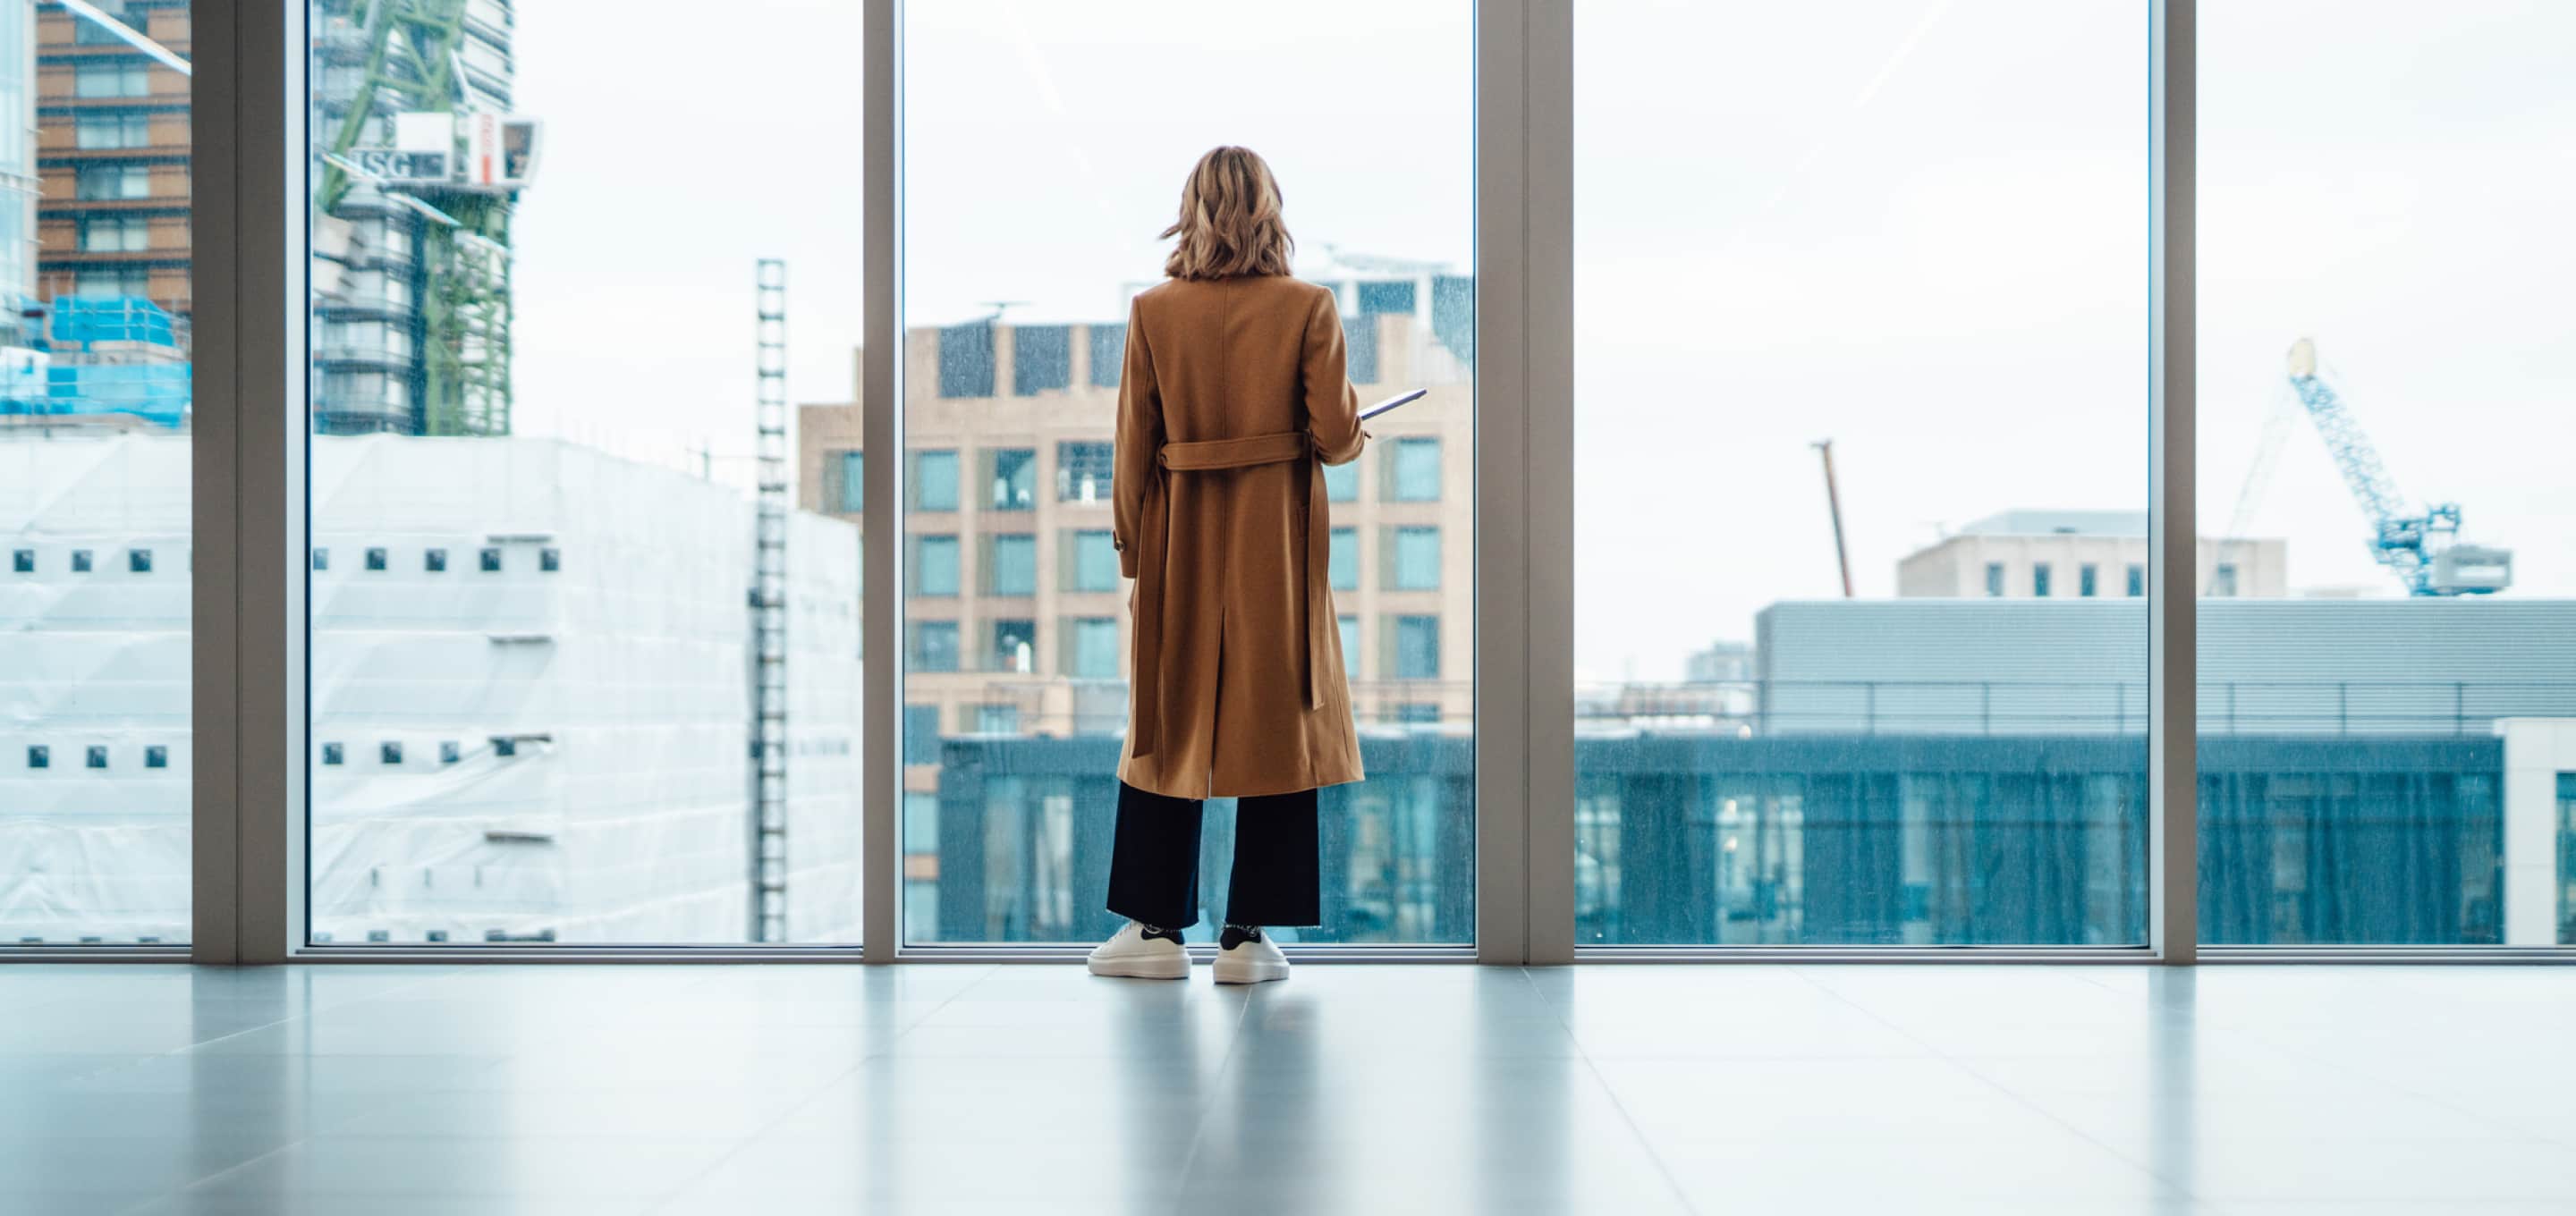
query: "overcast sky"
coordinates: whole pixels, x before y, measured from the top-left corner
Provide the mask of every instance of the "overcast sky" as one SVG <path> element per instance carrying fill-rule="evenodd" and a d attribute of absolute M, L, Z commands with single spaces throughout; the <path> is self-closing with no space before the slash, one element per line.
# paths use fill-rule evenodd
<path fill-rule="evenodd" d="M 1679 677 L 1682 655 L 1715 639 L 1746 640 L 1764 603 L 1836 594 L 1831 535 L 1811 440 L 1834 437 L 1860 594 L 1892 594 L 1897 557 L 1981 516 L 2011 508 L 2144 508 L 2146 497 L 2148 7 L 2140 0 L 1842 0 L 1830 5 L 1585 0 L 1577 6 L 1578 668 L 1585 679 Z M 2233 0 L 2201 9 L 2200 508 L 2206 532 L 2226 529 L 2267 414 L 2284 406 L 2283 352 L 2307 334 L 2407 495 L 2461 501 L 2470 538 L 2516 550 L 2518 595 L 2576 593 L 2575 355 L 2576 3 Z M 907 47 L 908 321 L 953 323 L 1012 300 L 1014 320 L 1115 319 L 1125 283 L 1153 279 L 1183 171 L 1207 145 L 1245 142 L 1272 159 L 1303 247 L 1472 263 L 1472 29 L 1466 0 L 1304 0 L 1290 8 L 1162 0 L 946 0 L 911 5 Z M 519 9 L 521 106 L 548 122 L 544 162 L 518 224 L 517 411 L 522 432 L 567 434 L 657 460 L 708 443 L 724 473 L 750 448 L 752 260 L 790 260 L 793 399 L 848 400 L 860 323 L 860 10 L 855 0 L 748 0 L 655 22 L 605 0 L 544 0 Z M 2288 540 L 2293 587 L 2395 588 L 2362 547 L 2367 529 L 2312 428 L 2299 418 L 2246 532 Z"/>

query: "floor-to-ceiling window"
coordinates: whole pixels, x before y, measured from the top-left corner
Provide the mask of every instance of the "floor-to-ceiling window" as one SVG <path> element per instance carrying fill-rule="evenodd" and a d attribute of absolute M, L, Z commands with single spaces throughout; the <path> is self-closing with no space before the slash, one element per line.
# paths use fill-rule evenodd
<path fill-rule="evenodd" d="M 311 277 L 309 936 L 316 945 L 837 943 L 859 935 L 859 417 L 853 380 L 860 332 L 859 185 L 858 114 L 847 49 L 861 40 L 859 7 L 752 1 L 720 7 L 582 2 L 315 0 L 310 9 Z M 922 561 L 960 565 L 955 537 Z"/>
<path fill-rule="evenodd" d="M 1574 8 L 1576 900 L 1577 945 L 2129 945 L 2146 941 L 2146 585 L 2095 576 L 2147 565 L 2151 6 L 2141 0 L 1674 4 L 1597 0 Z"/>
<path fill-rule="evenodd" d="M 112 0 L 94 5 L 0 4 L 0 947 L 184 944 L 191 929 L 192 331 L 190 7 L 186 0 Z"/>
<path fill-rule="evenodd" d="M 2267 2 L 2200 6 L 2198 453 L 2201 561 L 2216 577 L 2198 611 L 2201 940 L 2226 945 L 2553 945 L 2567 940 L 2559 859 L 2566 849 L 2559 780 L 2576 748 L 2576 511 L 2566 459 L 2568 402 L 2576 399 L 2576 309 L 2563 286 L 2575 273 L 2576 8 L 2512 3 Z"/>
<path fill-rule="evenodd" d="M 1378 422 L 1361 466 L 1323 479 L 1333 518 L 1331 579 L 1369 780 L 1323 793 L 1324 925 L 1292 932 L 1302 942 L 1465 943 L 1472 933 L 1472 218 L 1473 3 L 1457 0 L 1301 5 L 1294 13 L 1179 2 L 1037 4 L 968 0 L 904 8 L 902 411 L 907 486 L 903 808 L 905 941 L 920 944 L 1091 940 L 1118 924 L 1103 908 L 1121 739 L 1127 725 L 1128 590 L 1107 543 L 1112 517 L 1109 456 L 1130 296 L 1156 282 L 1184 176 L 1201 153 L 1222 143 L 1252 146 L 1279 172 L 1301 276 L 1336 289 L 1357 389 L 1365 401 L 1422 386 L 1431 396 Z M 1222 910 L 1232 804 L 1210 805 L 1203 893 L 1211 917 Z"/>

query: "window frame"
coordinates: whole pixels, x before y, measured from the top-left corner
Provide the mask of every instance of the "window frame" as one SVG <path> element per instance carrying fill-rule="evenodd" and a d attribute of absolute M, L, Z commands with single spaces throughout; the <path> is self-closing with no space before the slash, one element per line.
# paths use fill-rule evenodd
<path fill-rule="evenodd" d="M 294 4 L 205 7 L 193 28 L 191 241 L 197 297 L 236 304 L 197 314 L 194 364 L 192 664 L 193 919 L 191 944 L 160 953 L 207 963 L 280 962 L 326 956 L 470 961 L 493 952 L 312 945 L 305 920 L 306 742 L 306 387 L 307 11 Z M 1573 7 L 1532 0 L 1475 0 L 1476 427 L 1472 483 L 1513 489 L 1473 497 L 1477 714 L 1476 959 L 1501 964 L 1545 964 L 1606 955 L 1573 947 L 1573 322 Z M 2150 0 L 2150 250 L 2149 829 L 2149 945 L 2125 950 L 1770 950 L 1771 958 L 2189 963 L 2250 953 L 2197 944 L 2193 589 L 2196 0 Z M 863 346 L 901 350 L 901 0 L 862 0 Z M 901 662 L 864 669 L 864 946 L 828 954 L 888 963 L 913 953 L 900 946 Z M 863 637 L 870 653 L 902 655 L 900 359 L 869 359 L 864 368 L 865 547 L 862 599 Z M 2449 962 L 2566 956 L 2562 950 L 2445 947 L 2436 950 L 2252 951 L 2260 959 L 2394 957 Z M 1765 956 L 1763 947 L 1616 950 L 1619 959 Z M 510 960 L 564 962 L 655 953 L 569 948 L 499 953 Z M 744 957 L 782 958 L 798 948 L 758 948 Z M 727 950 L 670 951 L 699 960 Z"/>

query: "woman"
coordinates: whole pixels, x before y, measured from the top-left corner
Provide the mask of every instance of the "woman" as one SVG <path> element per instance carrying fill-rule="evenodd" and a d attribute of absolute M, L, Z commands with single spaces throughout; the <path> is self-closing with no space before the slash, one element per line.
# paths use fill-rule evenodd
<path fill-rule="evenodd" d="M 1263 927 L 1316 925 L 1320 919 L 1317 788 L 1363 779 L 1330 590 L 1328 498 L 1318 466 L 1354 461 L 1364 446 L 1333 292 L 1290 276 L 1293 244 L 1281 218 L 1281 195 L 1267 165 L 1247 148 L 1220 147 L 1203 156 L 1185 184 L 1164 283 L 1137 295 L 1128 322 L 1114 458 L 1115 544 L 1133 589 L 1133 681 L 1107 905 L 1131 922 L 1088 959 L 1093 974 L 1185 979 L 1190 969 L 1181 931 L 1198 920 L 1198 861 L 1203 798 L 1239 798 L 1233 868 L 1214 978 L 1222 984 L 1286 979 L 1288 964 Z"/>

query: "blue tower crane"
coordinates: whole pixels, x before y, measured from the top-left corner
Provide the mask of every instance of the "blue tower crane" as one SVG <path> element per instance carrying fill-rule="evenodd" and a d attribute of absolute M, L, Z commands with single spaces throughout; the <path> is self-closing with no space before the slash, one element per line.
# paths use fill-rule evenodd
<path fill-rule="evenodd" d="M 2289 383 L 2315 424 L 2352 495 L 2377 532 L 2370 544 L 2375 560 L 2392 571 L 2412 596 L 2450 596 L 2493 593 L 2511 585 L 2511 552 L 2506 549 L 2458 543 L 2461 510 L 2457 503 L 2432 504 L 2419 514 L 2412 514 L 2368 437 L 2346 409 L 2340 395 L 2319 374 L 2313 340 L 2302 337 L 2289 351 Z"/>

